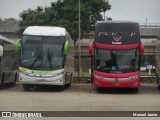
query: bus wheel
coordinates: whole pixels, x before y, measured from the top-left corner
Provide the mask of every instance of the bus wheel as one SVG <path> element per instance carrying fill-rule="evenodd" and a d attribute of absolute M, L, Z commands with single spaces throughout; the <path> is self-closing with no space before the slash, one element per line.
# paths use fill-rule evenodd
<path fill-rule="evenodd" d="M 62 91 L 66 88 L 65 87 L 64 85 L 60 86 L 59 85 L 59 90 Z"/>
<path fill-rule="evenodd" d="M 12 84 L 16 85 L 18 75 L 17 71 L 15 74 L 14 83 Z"/>
<path fill-rule="evenodd" d="M 71 83 L 69 83 L 65 85 L 65 88 L 67 88 L 71 86 Z"/>
<path fill-rule="evenodd" d="M 73 76 L 74 75 L 70 74 L 67 79 L 69 79 L 69 84 L 68 82 L 65 86 L 66 88 L 70 87 L 72 82 Z"/>
<path fill-rule="evenodd" d="M 34 87 L 34 85 L 27 84 L 23 84 L 23 87 L 24 91 L 30 91 L 32 87 L 33 89 Z"/>
<path fill-rule="evenodd" d="M 140 88 L 134 88 L 132 89 L 133 93 L 138 93 L 139 89 Z"/>
<path fill-rule="evenodd" d="M 96 92 L 98 92 L 98 93 L 102 92 L 102 88 L 97 87 L 96 89 L 95 87 Z"/>
<path fill-rule="evenodd" d="M 3 84 L 1 82 L 0 84 L 0 90 L 4 89 L 3 88 Z"/>
<path fill-rule="evenodd" d="M 3 72 L 2 74 L 0 86 L 0 90 L 3 89 L 4 82 L 4 78 L 5 74 Z"/>
<path fill-rule="evenodd" d="M 160 89 L 160 85 L 158 85 L 159 90 Z"/>

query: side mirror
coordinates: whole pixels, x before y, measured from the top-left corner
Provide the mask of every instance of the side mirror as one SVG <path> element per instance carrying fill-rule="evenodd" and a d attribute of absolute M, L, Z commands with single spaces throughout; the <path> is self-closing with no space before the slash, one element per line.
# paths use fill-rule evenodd
<path fill-rule="evenodd" d="M 89 46 L 89 55 L 92 56 L 93 56 L 93 42 L 91 42 Z"/>
<path fill-rule="evenodd" d="M 4 56 L 3 55 L 3 46 L 0 45 L 0 57 Z"/>
<path fill-rule="evenodd" d="M 140 54 L 143 55 L 144 55 L 144 45 L 145 44 L 141 43 L 140 48 Z"/>
<path fill-rule="evenodd" d="M 20 50 L 20 45 L 21 47 L 20 43 L 21 41 L 20 40 L 16 40 L 16 42 L 14 46 L 14 51 L 17 52 Z"/>
<path fill-rule="evenodd" d="M 68 54 L 68 50 L 69 46 L 68 45 L 68 41 L 66 41 L 64 45 L 63 51 L 64 55 L 67 55 Z"/>

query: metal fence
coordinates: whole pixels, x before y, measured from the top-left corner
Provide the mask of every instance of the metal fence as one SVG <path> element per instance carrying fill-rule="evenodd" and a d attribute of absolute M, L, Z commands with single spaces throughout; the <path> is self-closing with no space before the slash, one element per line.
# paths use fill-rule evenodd
<path fill-rule="evenodd" d="M 141 72 L 141 76 L 144 77 L 150 77 L 148 76 L 152 77 L 155 77 L 156 75 L 156 59 L 157 53 L 155 52 L 145 52 L 143 56 L 141 56 L 141 67 L 140 68 Z"/>
<path fill-rule="evenodd" d="M 156 67 L 157 71 L 155 72 L 160 73 L 160 41 L 157 41 L 156 50 Z"/>

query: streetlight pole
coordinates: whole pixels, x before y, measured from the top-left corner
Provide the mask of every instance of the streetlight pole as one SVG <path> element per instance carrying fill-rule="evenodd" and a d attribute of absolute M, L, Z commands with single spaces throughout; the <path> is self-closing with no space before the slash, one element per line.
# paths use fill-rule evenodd
<path fill-rule="evenodd" d="M 148 18 L 144 18 L 146 19 L 146 26 L 147 28 L 147 24 Z"/>
<path fill-rule="evenodd" d="M 80 32 L 81 28 L 80 30 L 81 23 L 80 25 L 81 20 L 80 22 L 81 18 L 80 5 L 80 0 L 79 1 L 79 41 L 78 39 L 79 43 L 79 50 L 78 51 L 79 55 L 78 64 L 79 62 L 78 71 L 78 76 L 82 75 L 81 74 L 81 70 L 82 72 L 81 67 L 81 52 L 80 39 Z"/>

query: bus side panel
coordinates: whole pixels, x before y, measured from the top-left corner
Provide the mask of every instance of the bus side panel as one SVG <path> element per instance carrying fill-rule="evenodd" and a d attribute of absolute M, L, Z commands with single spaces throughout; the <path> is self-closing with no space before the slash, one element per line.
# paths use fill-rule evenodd
<path fill-rule="evenodd" d="M 0 88 L 3 81 L 2 78 L 2 61 L 3 57 L 0 57 Z"/>
<path fill-rule="evenodd" d="M 19 64 L 19 62 L 18 53 L 14 53 L 13 51 L 5 51 L 4 54 L 2 61 L 2 75 L 3 83 L 13 83 L 17 82 L 15 81 L 16 77 Z"/>
<path fill-rule="evenodd" d="M 65 70 L 65 75 L 67 85 L 69 82 L 70 84 L 70 82 L 72 79 L 73 74 L 74 70 L 74 48 L 73 41 L 68 41 L 69 45 L 69 47 L 68 54 L 67 54 L 64 68 Z"/>

